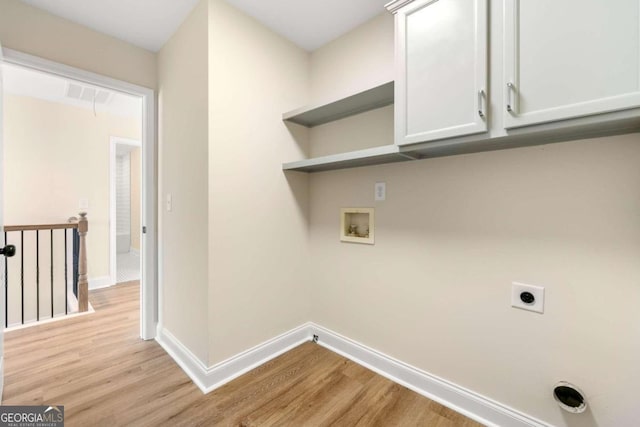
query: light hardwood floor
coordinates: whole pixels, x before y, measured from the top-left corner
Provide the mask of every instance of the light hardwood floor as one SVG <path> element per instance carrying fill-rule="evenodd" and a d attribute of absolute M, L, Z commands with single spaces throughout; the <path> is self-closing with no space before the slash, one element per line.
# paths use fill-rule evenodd
<path fill-rule="evenodd" d="M 198 389 L 157 343 L 138 339 L 138 282 L 90 292 L 90 300 L 97 313 L 7 333 L 5 337 L 5 384 L 3 405 L 44 404 L 65 405 L 66 426 L 329 426 L 476 426 L 480 425 L 313 343 L 306 343 L 206 395 Z"/>

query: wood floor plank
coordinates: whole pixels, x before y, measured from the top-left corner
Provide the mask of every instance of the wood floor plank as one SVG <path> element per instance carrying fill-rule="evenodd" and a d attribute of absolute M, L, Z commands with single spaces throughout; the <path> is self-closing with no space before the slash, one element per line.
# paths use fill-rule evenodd
<path fill-rule="evenodd" d="M 96 313 L 5 333 L 5 383 L 3 405 L 64 404 L 67 426 L 252 426 L 386 426 L 475 427 L 479 424 L 384 378 L 314 343 L 306 343 L 270 361 L 205 396 L 155 341 L 139 340 L 139 286 L 136 281 L 90 292 L 90 301 Z"/>

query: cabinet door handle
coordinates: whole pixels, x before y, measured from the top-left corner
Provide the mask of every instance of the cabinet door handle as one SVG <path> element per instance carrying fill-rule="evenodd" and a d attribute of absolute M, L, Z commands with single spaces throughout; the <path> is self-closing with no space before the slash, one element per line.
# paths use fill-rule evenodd
<path fill-rule="evenodd" d="M 515 91 L 513 83 L 509 82 L 508 84 L 507 82 L 507 103 L 506 108 L 509 113 L 513 113 L 512 103 L 512 99 L 511 97 L 512 91 Z"/>
<path fill-rule="evenodd" d="M 480 90 L 478 93 L 478 113 L 480 117 L 484 119 L 485 118 L 484 107 L 484 98 L 485 94 L 484 90 Z"/>

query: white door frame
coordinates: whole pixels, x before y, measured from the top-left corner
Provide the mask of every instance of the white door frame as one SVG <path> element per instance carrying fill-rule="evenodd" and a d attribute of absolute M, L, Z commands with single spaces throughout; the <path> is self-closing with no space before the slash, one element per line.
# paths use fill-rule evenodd
<path fill-rule="evenodd" d="M 142 216 L 142 226 L 146 228 L 146 232 L 141 240 L 141 258 L 144 260 L 141 271 L 140 302 L 140 335 L 142 339 L 147 340 L 154 339 L 156 335 L 158 312 L 157 256 L 157 227 L 156 220 L 157 216 L 156 187 L 156 141 L 155 94 L 154 90 L 41 58 L 10 49 L 4 48 L 4 62 L 48 73 L 121 92 L 142 98 L 142 177 L 141 188 L 144 195 L 141 206 Z"/>
<path fill-rule="evenodd" d="M 4 125 L 3 121 L 4 117 L 3 106 L 3 78 L 2 65 L 4 61 L 4 51 L 0 42 L 0 169 L 4 169 L 4 158 L 3 143 Z M 4 327 L 0 324 L 0 403 L 2 402 L 4 385 Z M 0 233 L 2 233 L 4 224 L 3 215 L 4 209 L 3 198 L 4 184 L 3 180 L 4 174 L 0 172 Z M 5 261 L 4 256 L 0 256 L 0 289 L 5 288 L 4 265 Z M 0 322 L 4 322 L 5 311 L 5 293 L 0 291 Z M 0 244 L 4 245 L 4 239 L 2 239 Z"/>
<path fill-rule="evenodd" d="M 117 254 L 116 199 L 116 157 L 117 145 L 124 145 L 136 147 L 141 147 L 141 141 L 114 136 L 110 136 L 110 151 L 109 160 L 110 170 L 109 174 L 110 190 L 110 202 L 109 207 L 110 211 L 109 218 L 110 254 L 109 258 L 110 274 L 109 286 L 117 284 L 117 263 L 116 265 Z M 131 230 L 131 234 L 136 233 L 140 234 L 140 240 L 142 243 L 142 230 Z M 144 189 L 141 185 L 141 203 L 144 199 Z M 141 256 L 141 263 L 145 260 Z M 139 223 L 143 224 L 143 220 Z M 140 270 L 142 272 L 142 264 Z M 142 177 L 140 176 L 140 183 Z"/>

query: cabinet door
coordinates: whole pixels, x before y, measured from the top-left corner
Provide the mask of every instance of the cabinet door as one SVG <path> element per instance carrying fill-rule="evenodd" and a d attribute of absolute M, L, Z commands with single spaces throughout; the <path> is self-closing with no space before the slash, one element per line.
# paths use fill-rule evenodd
<path fill-rule="evenodd" d="M 621 110 L 640 106 L 640 0 L 505 0 L 504 21 L 504 100 L 503 109 L 505 128 L 511 128 Z"/>
<path fill-rule="evenodd" d="M 396 14 L 396 81 L 395 85 L 396 143 L 402 145 L 467 135 L 487 131 L 487 0 L 417 0 L 401 8 Z"/>

